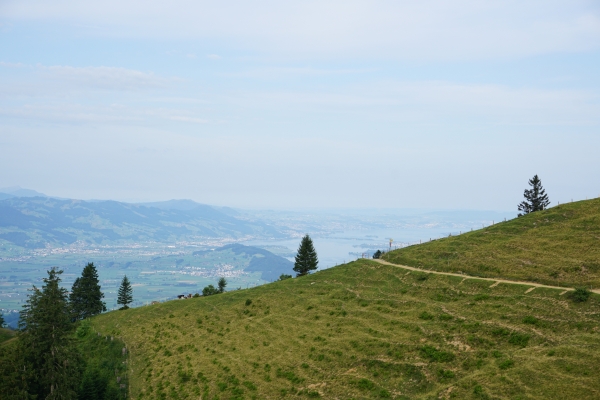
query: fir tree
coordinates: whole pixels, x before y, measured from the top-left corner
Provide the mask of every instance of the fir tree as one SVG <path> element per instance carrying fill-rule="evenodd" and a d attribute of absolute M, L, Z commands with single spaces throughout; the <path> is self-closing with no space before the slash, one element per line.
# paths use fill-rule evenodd
<path fill-rule="evenodd" d="M 122 305 L 121 310 L 129 309 L 129 304 L 133 302 L 132 293 L 132 288 L 130 283 L 126 275 L 125 275 L 121 283 L 118 293 L 117 304 Z"/>
<path fill-rule="evenodd" d="M 309 235 L 305 235 L 302 239 L 295 259 L 295 264 L 293 269 L 297 274 L 297 276 L 301 276 L 309 274 L 313 270 L 317 270 L 318 260 L 317 254 L 314 248 L 313 243 Z"/>
<path fill-rule="evenodd" d="M 16 346 L 0 346 L 0 397 L 4 400 L 19 400 L 34 399 L 34 397 L 28 393 L 28 381 L 26 378 L 33 372 L 25 366 L 22 352 L 23 348 L 17 340 Z"/>
<path fill-rule="evenodd" d="M 0 328 L 4 326 L 5 322 L 5 321 L 1 312 L 0 313 Z"/>
<path fill-rule="evenodd" d="M 221 277 L 218 282 L 218 291 L 219 293 L 223 293 L 225 290 L 226 285 L 227 287 L 227 282 L 225 278 L 223 277 Z"/>
<path fill-rule="evenodd" d="M 105 394 L 108 383 L 101 373 L 96 367 L 92 367 L 87 370 L 84 374 L 82 379 L 79 391 L 79 399 L 92 400 L 105 400 Z"/>
<path fill-rule="evenodd" d="M 84 268 L 82 272 L 82 276 L 76 279 L 74 283 L 69 297 L 73 320 L 81 320 L 100 313 L 107 310 L 105 304 L 101 299 L 105 296 L 101 291 L 97 271 L 93 263 L 88 263 Z"/>
<path fill-rule="evenodd" d="M 536 174 L 533 178 L 528 181 L 529 185 L 533 188 L 524 190 L 525 201 L 521 202 L 518 206 L 518 210 L 524 212 L 517 215 L 521 216 L 532 212 L 539 211 L 546 209 L 550 202 L 548 197 L 543 189 L 541 181 Z"/>
<path fill-rule="evenodd" d="M 76 350 L 72 334 L 73 325 L 71 322 L 66 289 L 59 287 L 61 272 L 54 268 L 47 272 L 49 277 L 44 279 L 44 285 L 41 291 L 34 286 L 21 313 L 19 323 L 20 333 L 18 337 L 18 342 L 23 363 L 23 375 L 27 382 L 27 389 L 30 395 L 34 395 L 39 399 L 76 399 L 76 389 L 78 385 L 80 358 Z"/>

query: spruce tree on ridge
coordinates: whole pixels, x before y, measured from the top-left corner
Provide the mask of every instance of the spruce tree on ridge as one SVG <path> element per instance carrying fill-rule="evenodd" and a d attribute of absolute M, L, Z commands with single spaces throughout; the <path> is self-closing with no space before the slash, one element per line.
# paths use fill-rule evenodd
<path fill-rule="evenodd" d="M 49 271 L 41 290 L 34 286 L 21 312 L 19 323 L 20 332 L 18 338 L 18 344 L 24 371 L 23 379 L 27 381 L 27 392 L 39 399 L 77 399 L 76 390 L 79 383 L 79 366 L 81 362 L 72 337 L 72 330 L 74 326 L 71 322 L 69 305 L 67 299 L 67 290 L 60 287 L 60 276 L 62 272 L 54 268 Z"/>
<path fill-rule="evenodd" d="M 133 302 L 132 292 L 132 288 L 130 283 L 126 275 L 123 278 L 123 279 L 119 288 L 118 293 L 117 304 L 122 305 L 121 310 L 125 310 L 129 308 L 129 304 Z"/>
<path fill-rule="evenodd" d="M 88 263 L 84 268 L 82 272 L 82 276 L 77 278 L 74 283 L 69 298 L 73 319 L 77 321 L 99 314 L 106 311 L 106 306 L 102 299 L 104 295 L 99 284 L 98 274 L 96 268 L 93 263 Z"/>
<path fill-rule="evenodd" d="M 314 248 L 313 243 L 309 235 L 307 234 L 302 238 L 297 254 L 295 258 L 295 264 L 293 269 L 297 274 L 298 277 L 303 276 L 308 274 L 312 271 L 317 269 L 318 263 L 318 259 L 317 254 Z"/>
<path fill-rule="evenodd" d="M 525 200 L 518 205 L 518 210 L 524 212 L 517 215 L 519 216 L 533 212 L 538 211 L 546 209 L 550 202 L 545 190 L 542 186 L 541 180 L 539 178 L 536 174 L 533 178 L 528 181 L 529 185 L 533 188 L 524 190 Z"/>

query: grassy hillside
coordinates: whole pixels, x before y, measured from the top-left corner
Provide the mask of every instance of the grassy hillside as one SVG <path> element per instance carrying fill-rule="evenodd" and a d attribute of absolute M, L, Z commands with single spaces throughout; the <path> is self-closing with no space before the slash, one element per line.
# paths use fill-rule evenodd
<path fill-rule="evenodd" d="M 492 287 L 489 282 L 415 272 L 366 260 L 360 260 L 309 276 L 204 298 L 175 301 L 123 311 L 115 311 L 93 318 L 93 325 L 101 334 L 119 336 L 129 347 L 129 381 L 133 399 L 276 399 L 280 398 L 407 399 L 449 398 L 464 399 L 558 399 L 566 398 L 595 399 L 600 398 L 600 381 L 596 378 L 600 363 L 600 298 L 594 295 L 585 303 L 574 303 L 558 290 L 540 288 L 527 292 L 527 286 L 502 284 Z"/>
<path fill-rule="evenodd" d="M 445 272 L 462 272 L 470 275 L 532 281 L 553 285 L 574 286 L 586 285 L 587 286 L 600 287 L 600 198 L 561 205 L 541 212 L 534 213 L 506 222 L 499 223 L 481 230 L 405 248 L 388 253 L 382 258 L 393 263 Z"/>
<path fill-rule="evenodd" d="M 82 321 L 79 325 L 75 334 L 78 350 L 83 356 L 82 375 L 78 392 L 80 399 L 108 399 L 115 400 L 126 399 L 128 382 L 127 369 L 127 355 L 122 352 L 124 344 L 113 337 L 98 335 L 92 328 L 88 321 Z"/>
<path fill-rule="evenodd" d="M 12 330 L 7 329 L 3 328 L 0 328 L 0 345 L 1 345 L 5 342 L 11 339 L 15 336 L 15 332 Z"/>

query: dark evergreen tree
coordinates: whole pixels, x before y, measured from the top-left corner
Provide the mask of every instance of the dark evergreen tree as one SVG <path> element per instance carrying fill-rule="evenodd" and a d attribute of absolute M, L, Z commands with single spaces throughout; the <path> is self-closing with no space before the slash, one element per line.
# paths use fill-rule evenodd
<path fill-rule="evenodd" d="M 125 275 L 123 279 L 119 288 L 118 293 L 117 304 L 122 305 L 121 310 L 129 309 L 129 304 L 133 302 L 132 292 L 132 288 L 130 283 L 126 275 Z"/>
<path fill-rule="evenodd" d="M 225 290 L 226 285 L 227 287 L 227 282 L 225 278 L 223 277 L 221 277 L 218 282 L 218 291 L 219 293 L 223 293 Z"/>
<path fill-rule="evenodd" d="M 27 382 L 27 389 L 30 395 L 34 395 L 39 399 L 77 399 L 76 390 L 79 384 L 79 375 L 80 359 L 75 346 L 72 331 L 74 326 L 71 321 L 66 289 L 60 287 L 60 276 L 62 272 L 54 268 L 48 271 L 48 278 L 44 278 L 44 285 L 41 291 L 34 286 L 21 313 L 19 323 L 20 332 L 18 340 L 23 363 L 23 375 Z"/>
<path fill-rule="evenodd" d="M 73 320 L 81 320 L 100 313 L 107 310 L 105 304 L 102 300 L 104 295 L 99 284 L 98 273 L 93 263 L 88 263 L 84 268 L 82 272 L 82 276 L 76 279 L 73 285 L 69 298 Z"/>
<path fill-rule="evenodd" d="M 313 243 L 309 235 L 305 235 L 302 239 L 295 259 L 295 264 L 293 269 L 297 274 L 297 276 L 301 276 L 309 274 L 311 270 L 316 270 L 318 265 L 318 259 L 317 254 L 314 248 Z"/>
<path fill-rule="evenodd" d="M 22 352 L 23 348 L 19 344 L 18 340 L 16 346 L 0 346 L 0 397 L 4 400 L 23 400 L 34 399 L 34 397 L 28 393 L 28 381 L 26 378 L 33 372 L 26 368 Z"/>
<path fill-rule="evenodd" d="M 105 378 L 97 368 L 91 367 L 85 372 L 81 381 L 79 392 L 79 399 L 86 400 L 104 400 L 107 386 L 108 386 Z"/>
<path fill-rule="evenodd" d="M 0 313 L 0 328 L 4 326 L 5 322 L 5 321 L 1 312 Z"/>
<path fill-rule="evenodd" d="M 548 197 L 543 189 L 541 181 L 537 175 L 532 178 L 528 182 L 532 189 L 526 189 L 524 192 L 525 201 L 521 202 L 518 206 L 518 210 L 524 212 L 517 215 L 521 216 L 532 212 L 539 211 L 546 209 L 550 202 Z"/>
<path fill-rule="evenodd" d="M 373 255 L 373 259 L 377 259 L 381 258 L 381 256 L 385 253 L 380 250 L 377 250 Z"/>
<path fill-rule="evenodd" d="M 284 280 L 293 278 L 292 277 L 292 275 L 285 274 L 281 274 L 279 278 L 279 280 Z"/>

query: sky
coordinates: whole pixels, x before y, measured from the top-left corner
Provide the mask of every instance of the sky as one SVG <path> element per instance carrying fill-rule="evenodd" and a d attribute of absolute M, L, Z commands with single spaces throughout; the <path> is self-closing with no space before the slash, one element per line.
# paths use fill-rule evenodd
<path fill-rule="evenodd" d="M 0 187 L 19 186 L 66 198 L 153 201 L 182 198 L 209 204 L 247 208 L 425 208 L 515 210 L 531 177 L 538 173 L 553 203 L 600 196 L 600 3 L 596 1 L 378 1 L 278 1 L 128 0 L 78 1 L 0 0 Z"/>

